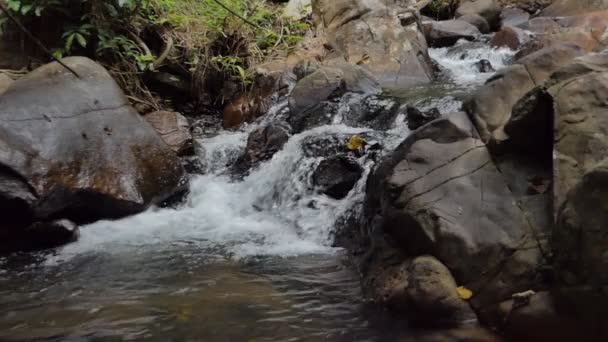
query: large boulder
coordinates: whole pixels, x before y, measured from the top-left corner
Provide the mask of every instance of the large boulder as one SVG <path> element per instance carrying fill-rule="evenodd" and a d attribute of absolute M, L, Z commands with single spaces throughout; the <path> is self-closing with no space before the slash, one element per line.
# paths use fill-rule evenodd
<path fill-rule="evenodd" d="M 186 187 L 185 173 L 177 156 L 146 121 L 133 109 L 119 87 L 104 68 L 87 58 L 71 57 L 63 60 L 81 77 L 76 77 L 57 63 L 51 63 L 37 69 L 12 84 L 0 98 L 0 206 L 3 216 L 12 218 L 2 222 L 0 231 L 5 235 L 18 234 L 21 228 L 33 222 L 66 218 L 80 224 L 102 219 L 118 218 L 145 210 L 150 204 L 159 203 Z"/>
<path fill-rule="evenodd" d="M 477 321 L 474 313 L 466 301 L 459 297 L 457 290 L 458 286 L 447 267 L 438 260 L 432 256 L 424 255 L 406 261 L 394 267 L 389 267 L 378 276 L 371 280 L 373 287 L 373 299 L 378 302 L 397 312 L 406 314 L 415 325 L 429 327 L 447 327 L 473 323 Z"/>
<path fill-rule="evenodd" d="M 608 150 L 606 135 L 608 131 L 608 118 L 606 114 L 606 102 L 608 98 L 608 70 L 589 73 L 564 82 L 558 83 L 548 90 L 554 96 L 555 124 L 555 191 L 555 207 L 557 218 L 553 240 L 557 270 L 561 281 L 568 285 L 608 286 L 608 260 L 606 254 L 608 243 L 608 204 L 604 203 L 608 195 L 608 161 L 606 157 Z M 604 296 L 604 303 L 608 303 L 608 296 Z"/>
<path fill-rule="evenodd" d="M 544 9 L 541 13 L 542 16 L 565 16 L 581 14 L 598 10 L 603 10 L 608 9 L 608 1 L 604 0 L 555 0 L 550 6 Z"/>
<path fill-rule="evenodd" d="M 475 14 L 467 14 L 458 18 L 458 20 L 467 22 L 475 26 L 482 34 L 486 34 L 490 32 L 490 28 L 488 23 L 484 18 L 479 15 Z"/>
<path fill-rule="evenodd" d="M 486 19 L 492 30 L 497 30 L 500 26 L 501 19 L 500 17 L 502 9 L 500 5 L 494 0 L 462 0 L 456 12 L 456 18 L 469 14 L 474 14 L 479 15 L 485 19 Z"/>
<path fill-rule="evenodd" d="M 526 37 L 525 33 L 520 29 L 514 27 L 508 26 L 503 26 L 500 31 L 496 32 L 489 44 L 494 48 L 506 47 L 512 50 L 518 50 L 525 41 Z"/>
<path fill-rule="evenodd" d="M 417 13 L 414 8 L 407 5 L 413 5 L 413 1 L 398 2 L 383 0 L 313 0 L 312 4 L 314 17 L 317 24 L 324 29 L 328 43 L 335 49 L 333 56 L 353 64 L 359 64 L 373 73 L 384 88 L 402 88 L 430 82 L 433 77 L 432 63 L 428 55 L 426 41 L 418 26 Z"/>
<path fill-rule="evenodd" d="M 471 302 L 474 308 L 482 308 L 503 301 L 513 294 L 537 286 L 537 270 L 543 258 L 534 230 L 508 186 L 504 176 L 496 167 L 486 147 L 476 134 L 475 128 L 464 113 L 456 113 L 429 123 L 413 133 L 391 154 L 377 166 L 368 180 L 365 210 L 367 231 L 374 231 L 402 254 L 409 256 L 431 254 L 448 267 L 459 285 L 464 285 L 473 291 Z"/>
<path fill-rule="evenodd" d="M 504 131 L 504 127 L 511 117 L 513 106 L 528 92 L 538 85 L 542 84 L 554 71 L 567 64 L 576 57 L 584 54 L 584 50 L 575 44 L 567 43 L 545 48 L 521 59 L 515 64 L 498 72 L 482 87 L 477 90 L 470 99 L 466 101 L 464 107 L 475 124 L 483 141 L 490 144 L 494 147 L 501 144 L 509 138 Z"/>
<path fill-rule="evenodd" d="M 425 34 L 430 45 L 434 47 L 442 47 L 454 45 L 460 39 L 472 40 L 481 34 L 477 27 L 463 20 L 448 20 L 444 21 L 433 21 L 424 24 L 424 28 Z"/>
<path fill-rule="evenodd" d="M 345 63 L 338 63 L 331 66 L 324 66 L 299 81 L 292 91 L 289 97 L 289 103 L 290 115 L 288 120 L 295 132 L 300 132 L 310 127 L 329 123 L 336 110 L 326 109 L 332 105 L 327 101 L 338 100 L 346 93 L 356 93 L 368 95 L 378 93 L 380 89 L 376 80 L 370 72 L 359 66 Z"/>

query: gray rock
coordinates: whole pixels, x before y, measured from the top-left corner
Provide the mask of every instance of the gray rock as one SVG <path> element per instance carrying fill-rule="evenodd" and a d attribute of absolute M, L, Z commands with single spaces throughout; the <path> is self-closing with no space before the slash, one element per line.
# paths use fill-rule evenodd
<path fill-rule="evenodd" d="M 470 23 L 470 24 L 475 26 L 482 34 L 486 34 L 490 32 L 490 27 L 488 23 L 484 18 L 479 15 L 475 14 L 466 14 L 462 16 L 457 19 L 463 21 Z"/>
<path fill-rule="evenodd" d="M 368 231 L 377 231 L 388 240 L 387 244 L 406 255 L 431 254 L 447 266 L 460 285 L 465 285 L 475 293 L 471 301 L 475 309 L 502 301 L 513 293 L 538 285 L 538 274 L 537 269 L 542 262 L 542 253 L 524 213 L 520 208 L 503 175 L 494 164 L 486 147 L 477 136 L 473 126 L 464 113 L 456 113 L 434 121 L 414 132 L 390 155 L 377 166 L 368 181 L 365 209 Z"/>
<path fill-rule="evenodd" d="M 482 33 L 476 27 L 466 21 L 458 20 L 449 20 L 445 21 L 438 21 L 425 24 L 425 34 L 430 45 L 434 47 L 442 47 L 454 45 L 459 39 L 473 40 Z"/>
<path fill-rule="evenodd" d="M 288 130 L 280 125 L 276 124 L 269 124 L 269 125 L 256 129 L 249 135 L 244 154 L 235 162 L 234 171 L 240 175 L 244 174 L 251 168 L 257 166 L 261 162 L 270 159 L 277 152 L 281 150 L 289 138 Z"/>
<path fill-rule="evenodd" d="M 522 9 L 516 8 L 504 8 L 500 14 L 501 22 L 503 26 L 509 26 L 516 27 L 520 25 L 525 24 L 530 20 L 530 14 Z"/>
<path fill-rule="evenodd" d="M 407 12 L 412 13 L 417 16 L 417 12 L 410 7 L 412 1 L 388 2 L 381 0 L 312 0 L 313 16 L 318 25 L 323 26 L 329 44 L 336 49 L 333 56 L 353 64 L 359 64 L 370 71 L 377 79 L 384 88 L 404 88 L 430 82 L 433 78 L 432 63 L 428 55 L 426 42 L 418 27 L 418 21 L 406 21 L 406 26 L 402 26 L 402 19 Z"/>
<path fill-rule="evenodd" d="M 193 154 L 194 152 L 193 140 L 189 130 L 190 126 L 188 121 L 184 116 L 176 112 L 161 111 L 157 111 L 146 114 L 144 117 L 152 126 L 170 148 L 181 156 Z"/>
<path fill-rule="evenodd" d="M 495 0 L 463 0 L 460 5 L 456 11 L 456 18 L 469 14 L 474 14 L 479 15 L 485 19 L 488 23 L 491 30 L 497 30 L 500 26 L 500 16 L 502 9 L 496 2 Z"/>
<path fill-rule="evenodd" d="M 585 53 L 578 45 L 565 43 L 545 48 L 520 60 L 515 64 L 499 71 L 482 87 L 465 102 L 464 107 L 476 126 L 483 141 L 491 144 L 492 148 L 499 146 L 509 138 L 504 131 L 504 127 L 511 117 L 513 106 L 529 91 L 549 78 L 551 74 L 562 66 L 566 65 L 576 57 Z"/>
<path fill-rule="evenodd" d="M 101 219 L 118 218 L 145 210 L 150 204 L 159 203 L 186 187 L 185 173 L 176 155 L 132 107 L 118 86 L 104 68 L 87 58 L 71 57 L 63 60 L 82 77 L 78 79 L 56 63 L 51 63 L 37 69 L 15 82 L 0 98 L 0 207 L 4 218 L 13 215 L 12 208 L 20 208 L 19 214 L 30 215 L 10 229 L 20 229 L 26 222 L 43 221 L 58 218 L 66 218 L 80 224 Z"/>

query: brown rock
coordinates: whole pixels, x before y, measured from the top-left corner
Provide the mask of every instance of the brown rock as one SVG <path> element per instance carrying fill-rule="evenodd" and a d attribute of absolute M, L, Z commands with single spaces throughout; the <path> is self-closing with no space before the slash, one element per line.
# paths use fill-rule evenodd
<path fill-rule="evenodd" d="M 180 156 L 194 153 L 193 152 L 193 141 L 190 133 L 188 120 L 182 115 L 176 112 L 160 111 L 156 111 L 145 115 L 144 117 L 152 126 L 165 142 Z"/>
<path fill-rule="evenodd" d="M 491 46 L 496 48 L 507 47 L 512 50 L 518 50 L 523 41 L 523 32 L 520 30 L 513 27 L 508 26 L 504 26 L 501 30 L 495 33 L 490 43 Z"/>
<path fill-rule="evenodd" d="M 542 16 L 567 16 L 581 14 L 599 10 L 603 10 L 608 9 L 608 1 L 602 0 L 555 0 L 552 5 L 544 9 L 541 13 Z"/>
<path fill-rule="evenodd" d="M 12 78 L 11 79 L 8 75 L 1 73 L 0 74 L 0 95 L 6 91 L 13 82 L 14 82 Z"/>

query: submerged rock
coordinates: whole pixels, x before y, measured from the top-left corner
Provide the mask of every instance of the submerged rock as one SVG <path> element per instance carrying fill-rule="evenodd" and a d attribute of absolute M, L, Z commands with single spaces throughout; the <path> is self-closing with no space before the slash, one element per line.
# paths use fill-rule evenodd
<path fill-rule="evenodd" d="M 366 127 L 378 130 L 386 130 L 392 127 L 399 112 L 400 105 L 396 99 L 387 96 L 379 95 L 371 95 L 359 100 L 355 98 L 354 101 L 347 100 L 348 109 L 344 115 L 343 120 L 347 125 L 355 127 Z"/>
<path fill-rule="evenodd" d="M 3 223 L 0 231 L 17 233 L 31 222 L 66 218 L 78 223 L 92 222 L 101 219 L 117 218 L 143 211 L 151 204 L 158 203 L 180 191 L 186 186 L 186 175 L 177 156 L 131 106 L 119 87 L 104 68 L 87 58 L 71 57 L 63 60 L 81 76 L 77 78 L 57 63 L 51 63 L 37 69 L 15 82 L 0 98 L 0 208 L 3 217 L 18 216 L 17 222 Z"/>
<path fill-rule="evenodd" d="M 341 199 L 347 196 L 347 195 L 362 176 L 363 168 L 354 160 L 346 156 L 341 155 L 337 155 L 322 161 L 315 170 L 312 176 L 312 180 L 315 187 L 321 192 L 335 199 Z"/>
<path fill-rule="evenodd" d="M 492 65 L 491 62 L 485 59 L 483 59 L 475 63 L 475 68 L 481 73 L 485 73 L 494 72 L 496 71 Z"/>

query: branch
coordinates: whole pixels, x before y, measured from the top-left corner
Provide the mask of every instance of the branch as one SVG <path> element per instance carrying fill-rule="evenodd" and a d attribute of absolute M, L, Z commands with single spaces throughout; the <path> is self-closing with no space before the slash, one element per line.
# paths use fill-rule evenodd
<path fill-rule="evenodd" d="M 252 26 L 257 29 L 262 29 L 261 27 L 245 18 L 228 7 L 218 0 L 213 0 L 213 1 L 233 15 L 244 21 L 246 23 Z"/>
<path fill-rule="evenodd" d="M 41 49 L 53 59 L 70 72 L 78 78 L 81 78 L 73 69 L 68 66 L 58 58 L 53 55 L 52 52 L 47 49 L 42 42 L 35 37 L 28 29 L 24 27 L 22 23 L 13 16 L 7 9 L 2 1 L 0 1 L 0 10 L 24 33 Z"/>

